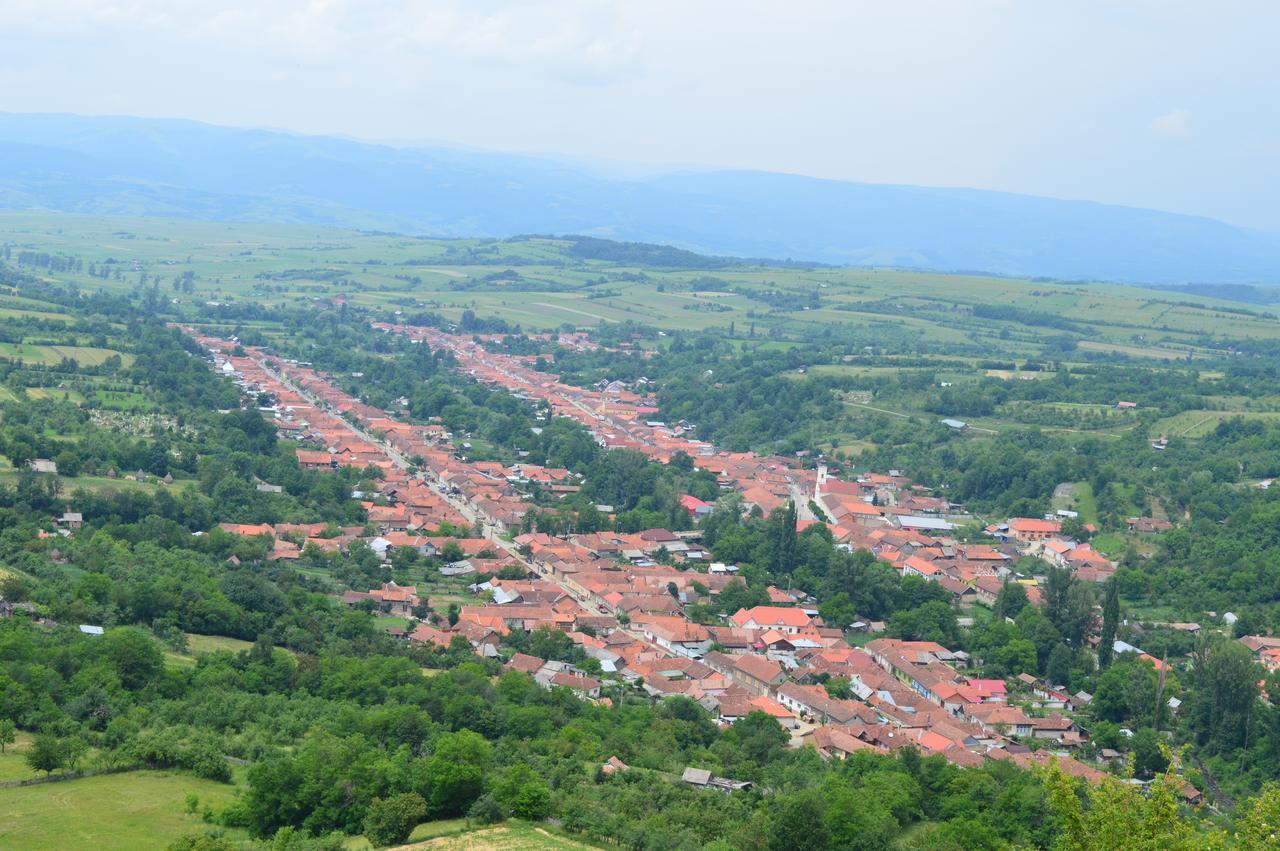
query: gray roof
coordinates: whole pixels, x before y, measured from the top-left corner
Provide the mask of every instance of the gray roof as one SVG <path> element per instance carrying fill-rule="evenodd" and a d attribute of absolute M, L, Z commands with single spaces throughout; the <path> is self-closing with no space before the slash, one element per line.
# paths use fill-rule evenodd
<path fill-rule="evenodd" d="M 682 780 L 688 783 L 698 785 L 705 785 L 710 781 L 712 774 L 709 770 L 687 767 L 683 773 Z"/>

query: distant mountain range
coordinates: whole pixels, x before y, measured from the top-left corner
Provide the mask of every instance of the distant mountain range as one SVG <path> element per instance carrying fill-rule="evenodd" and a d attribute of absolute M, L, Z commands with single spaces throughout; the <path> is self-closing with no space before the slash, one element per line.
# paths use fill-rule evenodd
<path fill-rule="evenodd" d="M 291 133 L 227 128 L 186 121 L 0 112 L 0 207 L 102 214 L 318 224 L 446 237 L 507 236 L 525 233 L 587 234 L 606 238 L 667 244 L 703 253 L 1072 279 L 1095 279 L 1157 284 L 1280 284 L 1280 235 L 1252 231 L 1205 218 L 1101 204 L 982 191 L 841 182 L 765 172 L 685 170 L 622 178 L 605 174 L 588 163 L 435 147 L 391 146 Z"/>

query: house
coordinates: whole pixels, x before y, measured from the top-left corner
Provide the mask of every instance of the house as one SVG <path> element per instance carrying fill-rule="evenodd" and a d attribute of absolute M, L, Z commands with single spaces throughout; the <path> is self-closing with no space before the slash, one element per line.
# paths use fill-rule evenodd
<path fill-rule="evenodd" d="M 1127 528 L 1131 532 L 1149 534 L 1158 533 L 1172 529 L 1172 525 L 1169 521 L 1148 517 L 1130 517 L 1126 519 Z"/>
<path fill-rule="evenodd" d="M 681 506 L 689 513 L 691 518 L 697 520 L 709 514 L 714 509 L 712 505 L 691 495 L 683 495 L 679 501 Z"/>
<path fill-rule="evenodd" d="M 560 672 L 553 675 L 550 679 L 550 686 L 567 688 L 577 693 L 579 697 L 585 697 L 594 699 L 600 696 L 601 682 L 595 679 L 584 675 L 577 675 L 566 672 Z"/>
<path fill-rule="evenodd" d="M 541 658 L 522 653 L 517 652 L 506 662 L 505 667 L 509 670 L 519 671 L 531 675 L 536 674 L 543 666 L 544 662 Z"/>
<path fill-rule="evenodd" d="M 261 535 L 275 535 L 275 528 L 268 524 L 242 524 L 220 523 L 218 528 L 226 532 L 244 537 L 255 537 Z"/>
<path fill-rule="evenodd" d="M 709 770 L 687 767 L 682 775 L 682 782 L 697 788 L 706 788 L 728 793 L 734 791 L 748 790 L 752 787 L 752 783 L 748 781 L 739 781 L 726 778 L 713 776 Z"/>
<path fill-rule="evenodd" d="M 449 633 L 436 628 L 426 623 L 419 623 L 408 636 L 410 641 L 432 645 L 443 648 L 448 648 L 457 633 Z"/>
<path fill-rule="evenodd" d="M 644 634 L 647 639 L 677 655 L 692 658 L 702 657 L 710 648 L 712 643 L 711 635 L 705 627 L 676 616 L 654 616 L 647 619 L 644 624 Z"/>
<path fill-rule="evenodd" d="M 766 606 L 756 606 L 750 609 L 741 609 L 730 617 L 735 627 L 743 629 L 764 630 L 773 629 L 786 634 L 795 634 L 808 627 L 811 621 L 810 616 L 800 609 L 792 607 Z"/>
<path fill-rule="evenodd" d="M 382 612 L 389 614 L 408 618 L 413 616 L 413 610 L 421 603 L 414 587 L 410 586 L 400 586 L 392 581 L 382 584 L 381 588 L 372 590 L 368 594 L 368 598 L 374 600 Z"/>
<path fill-rule="evenodd" d="M 787 680 L 787 674 L 778 663 L 757 654 L 726 655 L 715 650 L 706 654 L 702 661 L 714 670 L 730 677 L 741 686 L 754 694 L 763 695 L 768 694 Z"/>
<path fill-rule="evenodd" d="M 600 766 L 600 770 L 602 774 L 609 775 L 616 773 L 629 771 L 630 767 L 616 756 L 612 756 Z"/>
<path fill-rule="evenodd" d="M 37 458 L 29 462 L 30 469 L 37 473 L 57 474 L 58 470 L 56 462 L 48 459 L 41 459 Z"/>
<path fill-rule="evenodd" d="M 832 699 L 823 686 L 786 683 L 777 689 L 777 700 L 785 707 L 808 717 L 819 723 L 845 724 L 858 722 L 875 723 L 876 713 L 869 705 L 853 700 Z"/>
<path fill-rule="evenodd" d="M 1060 533 L 1061 525 L 1058 521 L 1032 518 L 1013 518 L 1008 521 L 1009 534 L 1016 540 L 1023 543 L 1045 540 Z"/>
<path fill-rule="evenodd" d="M 1052 740 L 1061 744 L 1079 744 L 1081 740 L 1079 728 L 1073 720 L 1057 713 L 1053 713 L 1045 717 L 1032 719 L 1032 737 L 1038 739 L 1045 739 Z"/>
<path fill-rule="evenodd" d="M 1017 737 L 1032 737 L 1038 719 L 1033 720 L 1017 707 L 992 703 L 994 704 L 981 704 L 969 707 L 967 713 L 970 721 L 977 724 L 985 731 Z"/>
<path fill-rule="evenodd" d="M 66 511 L 55 522 L 59 525 L 71 529 L 78 529 L 82 526 L 83 520 L 82 513 Z"/>
<path fill-rule="evenodd" d="M 887 749 L 859 738 L 850 731 L 828 724 L 815 728 L 804 736 L 805 743 L 812 745 L 823 758 L 845 759 L 850 755 L 862 749 L 877 753 L 885 753 Z"/>

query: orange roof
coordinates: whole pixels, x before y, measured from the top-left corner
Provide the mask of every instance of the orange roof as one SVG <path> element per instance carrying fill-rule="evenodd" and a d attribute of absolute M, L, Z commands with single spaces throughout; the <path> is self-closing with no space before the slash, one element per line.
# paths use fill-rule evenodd
<path fill-rule="evenodd" d="M 807 626 L 810 621 L 810 617 L 800 609 L 788 607 L 764 606 L 757 606 L 750 609 L 741 609 L 732 616 L 731 620 L 738 626 L 742 626 L 751 621 L 761 626 L 778 626 L 801 627 Z"/>
<path fill-rule="evenodd" d="M 246 524 L 219 523 L 217 527 L 225 531 L 234 534 L 246 537 L 252 537 L 260 535 L 274 535 L 275 531 L 273 526 L 266 524 L 258 524 L 254 525 Z"/>
<path fill-rule="evenodd" d="M 1027 532 L 1055 533 L 1059 531 L 1061 527 L 1057 521 L 1029 518 L 1014 518 L 1009 521 L 1008 525 L 1011 530 Z"/>

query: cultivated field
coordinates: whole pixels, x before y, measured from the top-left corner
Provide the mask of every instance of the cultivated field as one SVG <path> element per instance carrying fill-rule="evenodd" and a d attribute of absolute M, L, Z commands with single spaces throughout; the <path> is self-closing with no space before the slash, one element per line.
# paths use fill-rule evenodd
<path fill-rule="evenodd" d="M 87 289 L 134 290 L 143 273 L 168 296 L 193 305 L 207 301 L 252 300 L 273 306 L 336 296 L 389 312 L 428 309 L 457 320 L 466 309 L 535 329 L 634 321 L 668 329 L 735 328 L 737 333 L 819 335 L 824 328 L 862 329 L 872 345 L 877 338 L 970 346 L 974 355 L 1037 353 L 1047 341 L 1068 331 L 1081 336 L 1080 351 L 1159 361 L 1203 357 L 1219 350 L 1214 341 L 1280 340 L 1280 324 L 1269 310 L 1219 299 L 1124 286 L 941 274 L 892 269 L 726 266 L 694 269 L 632 265 L 576 256 L 569 242 L 554 239 L 444 240 L 373 234 L 308 226 L 236 224 L 0 212 L 0 240 L 16 246 L 81 258 L 83 271 L 46 276 Z M 974 315 L 981 305 L 1014 307 L 1023 313 L 1015 320 Z M 188 272 L 195 276 L 193 293 L 175 291 L 170 282 Z M 40 311 L 40 302 L 2 305 L 17 310 Z M 111 270 L 107 278 L 88 276 L 88 265 Z"/>

